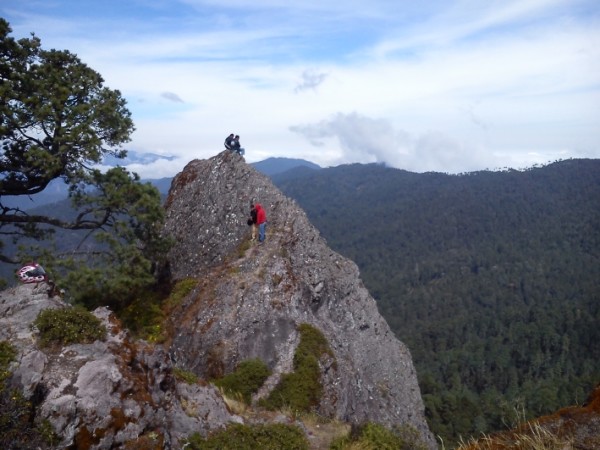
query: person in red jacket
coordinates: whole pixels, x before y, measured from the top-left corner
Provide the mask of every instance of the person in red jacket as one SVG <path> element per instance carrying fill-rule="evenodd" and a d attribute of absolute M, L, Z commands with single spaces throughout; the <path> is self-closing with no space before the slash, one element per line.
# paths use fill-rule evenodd
<path fill-rule="evenodd" d="M 263 242 L 266 237 L 266 224 L 267 222 L 266 213 L 263 207 L 259 203 L 255 203 L 254 208 L 256 211 L 256 224 L 258 227 L 259 234 L 258 238 L 259 242 Z"/>

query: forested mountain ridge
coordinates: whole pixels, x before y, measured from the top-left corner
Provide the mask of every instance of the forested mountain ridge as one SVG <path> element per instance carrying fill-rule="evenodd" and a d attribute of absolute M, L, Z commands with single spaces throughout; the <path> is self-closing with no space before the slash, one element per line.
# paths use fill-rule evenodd
<path fill-rule="evenodd" d="M 525 171 L 481 172 L 459 175 L 432 173 L 417 174 L 378 165 L 351 165 L 334 167 L 291 179 L 274 178 L 284 193 L 297 200 L 333 248 L 357 263 L 365 283 L 394 332 L 409 346 L 416 364 L 432 430 L 448 442 L 473 433 L 501 429 L 517 403 L 532 417 L 581 401 L 600 378 L 600 160 L 568 160 Z"/>
<path fill-rule="evenodd" d="M 264 160 L 250 164 L 253 166 L 260 172 L 268 176 L 272 176 L 289 171 L 293 169 L 300 168 L 310 170 L 319 170 L 321 167 L 311 162 L 302 159 L 298 159 L 275 157 L 271 157 Z"/>
<path fill-rule="evenodd" d="M 522 406 L 531 418 L 583 401 L 592 387 L 600 381 L 599 356 L 600 322 L 599 314 L 600 293 L 600 164 L 598 160 L 569 160 L 522 172 L 479 172 L 461 175 L 433 173 L 418 174 L 376 165 L 353 165 L 317 170 L 301 168 L 271 176 L 285 194 L 297 200 L 332 248 L 358 263 L 361 276 L 393 332 L 410 347 L 416 366 L 431 428 L 448 446 L 460 436 L 469 436 L 504 428 L 516 406 Z"/>

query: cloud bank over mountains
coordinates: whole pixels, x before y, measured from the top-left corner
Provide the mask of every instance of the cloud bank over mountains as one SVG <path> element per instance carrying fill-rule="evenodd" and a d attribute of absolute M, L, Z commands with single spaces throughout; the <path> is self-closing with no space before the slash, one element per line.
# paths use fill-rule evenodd
<path fill-rule="evenodd" d="M 383 0 L 339 2 L 331 0 L 296 2 L 261 0 L 254 2 L 195 0 L 139 2 L 110 1 L 102 6 L 69 0 L 42 3 L 25 0 L 0 4 L 0 15 L 10 22 L 15 37 L 25 37 L 34 31 L 46 48 L 70 49 L 105 78 L 107 86 L 122 91 L 136 126 L 129 148 L 139 153 L 173 156 L 172 160 L 135 163 L 144 179 L 175 175 L 190 159 L 211 157 L 223 149 L 223 140 L 231 131 L 240 135 L 249 163 L 272 157 L 302 158 L 324 166 L 343 163 L 379 161 L 408 170 L 454 172 L 506 167 L 520 168 L 570 157 L 600 158 L 600 12 L 597 0 L 510 0 L 490 3 L 464 0 L 416 2 Z"/>

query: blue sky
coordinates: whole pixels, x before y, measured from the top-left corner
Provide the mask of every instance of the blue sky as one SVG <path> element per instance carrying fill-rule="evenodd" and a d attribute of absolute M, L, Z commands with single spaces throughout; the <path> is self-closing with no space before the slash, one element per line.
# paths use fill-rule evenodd
<path fill-rule="evenodd" d="M 0 15 L 10 23 L 15 38 L 26 37 L 33 31 L 42 41 L 43 48 L 68 49 L 103 76 L 108 87 L 119 90 L 126 99 L 137 129 L 127 147 L 134 154 L 150 154 L 126 166 L 146 179 L 175 175 L 193 158 L 209 158 L 222 150 L 224 137 L 233 132 L 239 134 L 249 163 L 273 157 L 303 158 L 324 166 L 352 163 L 383 162 L 391 166 L 417 172 L 434 171 L 453 173 L 510 167 L 519 169 L 564 158 L 600 158 L 600 2 L 596 0 L 436 0 L 419 2 L 400 0 L 311 0 L 296 2 L 285 0 L 110 0 L 101 2 L 81 0 L 5 0 L 0 3 Z"/>

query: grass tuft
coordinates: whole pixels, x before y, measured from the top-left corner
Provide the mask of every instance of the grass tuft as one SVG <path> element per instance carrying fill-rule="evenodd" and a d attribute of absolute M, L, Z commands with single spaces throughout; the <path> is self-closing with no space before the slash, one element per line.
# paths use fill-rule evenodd
<path fill-rule="evenodd" d="M 420 441 L 418 433 L 411 425 L 403 425 L 390 429 L 380 424 L 370 422 L 360 426 L 353 428 L 349 433 L 334 440 L 329 447 L 330 450 L 427 450 L 427 447 Z"/>
<path fill-rule="evenodd" d="M 68 345 L 78 343 L 83 344 L 105 339 L 106 329 L 99 319 L 90 312 L 79 306 L 56 309 L 47 309 L 40 312 L 34 322 L 35 327 L 39 330 L 41 344 L 45 346 L 55 343 L 63 345 Z"/>
<path fill-rule="evenodd" d="M 177 367 L 173 367 L 173 374 L 178 381 L 184 382 L 188 384 L 196 384 L 199 379 L 197 375 L 193 372 Z"/>
<path fill-rule="evenodd" d="M 218 388 L 221 394 L 224 402 L 230 412 L 239 416 L 244 416 L 249 410 L 249 405 L 244 399 L 241 393 L 237 392 L 232 392 L 228 394 L 221 388 Z"/>
<path fill-rule="evenodd" d="M 257 392 L 259 388 L 263 385 L 266 379 L 270 376 L 271 372 L 263 361 L 259 359 L 252 359 L 241 362 L 238 366 L 235 371 L 219 379 L 213 381 L 216 386 L 220 387 L 227 396 L 235 398 L 236 394 L 240 395 L 243 402 L 249 405 L 253 394 Z"/>

